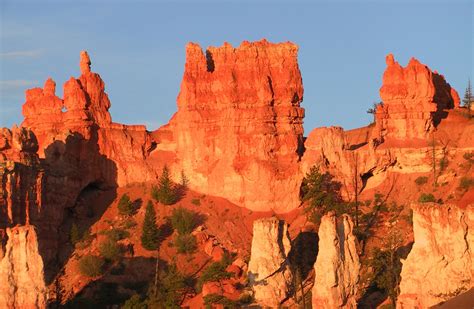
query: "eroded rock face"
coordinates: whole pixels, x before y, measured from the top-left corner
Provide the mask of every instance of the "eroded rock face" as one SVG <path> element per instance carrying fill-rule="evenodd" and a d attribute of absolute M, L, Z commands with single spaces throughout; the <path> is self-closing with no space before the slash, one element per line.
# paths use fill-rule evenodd
<path fill-rule="evenodd" d="M 356 248 L 356 239 L 353 233 L 353 224 L 351 218 L 347 215 L 343 215 L 338 219 L 334 213 L 329 213 L 322 218 L 318 234 L 319 236 L 319 252 L 314 266 L 315 272 L 315 282 L 312 291 L 312 302 L 313 308 L 356 308 L 356 302 L 357 286 L 359 278 L 360 263 Z"/>
<path fill-rule="evenodd" d="M 413 205 L 414 244 L 406 260 L 402 261 L 403 265 L 401 274 L 400 293 L 397 302 L 397 308 L 427 308 L 451 298 L 474 287 L 474 263 L 473 259 L 474 237 L 474 204 L 462 209 L 453 205 L 439 205 Z"/>
<path fill-rule="evenodd" d="M 254 210 L 268 210 L 270 204 L 276 212 L 284 212 L 298 206 L 298 161 L 302 148 L 304 111 L 300 106 L 303 96 L 302 80 L 297 61 L 297 46 L 291 43 L 271 44 L 264 40 L 255 43 L 244 42 L 236 49 L 227 43 L 217 48 L 209 47 L 204 54 L 199 45 L 191 43 L 187 45 L 185 71 L 178 99 L 178 111 L 167 126 L 160 130 L 169 132 L 172 140 L 157 147 L 175 151 L 178 163 L 177 172 L 183 169 L 189 175 L 191 187 L 208 194 L 224 196 L 233 202 Z M 253 190 L 264 182 L 267 190 Z"/>
<path fill-rule="evenodd" d="M 43 261 L 38 248 L 38 240 L 34 227 L 29 225 L 5 229 L 7 234 L 2 236 L 5 246 L 0 248 L 0 307 L 13 309 L 22 308 L 46 308 L 46 290 L 43 269 Z"/>
<path fill-rule="evenodd" d="M 259 304 L 267 306 L 276 307 L 287 298 L 292 277 L 288 263 L 288 253 L 290 252 L 291 246 L 286 223 L 274 217 L 256 220 L 254 223 L 250 262 L 249 260 L 248 276 L 250 283 L 255 293 L 255 299 Z"/>
<path fill-rule="evenodd" d="M 424 139 L 442 119 L 445 115 L 445 110 L 459 106 L 459 97 L 457 93 L 445 80 L 443 76 L 431 71 L 428 67 L 422 64 L 413 57 L 406 67 L 401 67 L 399 63 L 395 61 L 393 55 L 389 54 L 386 58 L 387 67 L 383 76 L 383 84 L 380 90 L 380 96 L 383 102 L 376 110 L 376 124 L 382 138 L 407 139 Z"/>

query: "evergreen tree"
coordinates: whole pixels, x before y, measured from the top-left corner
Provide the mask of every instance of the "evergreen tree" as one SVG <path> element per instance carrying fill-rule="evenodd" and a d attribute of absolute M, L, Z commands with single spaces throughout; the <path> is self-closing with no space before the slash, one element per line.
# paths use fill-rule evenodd
<path fill-rule="evenodd" d="M 118 208 L 120 215 L 127 216 L 128 216 L 132 215 L 134 211 L 133 204 L 130 199 L 130 198 L 127 194 L 123 194 L 120 199 L 118 204 Z"/>
<path fill-rule="evenodd" d="M 158 228 L 156 224 L 156 214 L 152 202 L 148 201 L 146 209 L 145 216 L 142 229 L 141 242 L 142 246 L 146 249 L 152 251 L 150 250 L 155 250 L 158 248 L 159 236 L 159 232 Z"/>
<path fill-rule="evenodd" d="M 474 96 L 473 98 L 471 83 L 470 78 L 468 81 L 468 86 L 467 86 L 463 100 L 463 105 L 468 109 L 469 115 L 470 113 L 471 107 L 471 103 L 472 103 Z"/>
<path fill-rule="evenodd" d="M 158 187 L 153 187 L 151 195 L 156 201 L 161 203 L 165 205 L 171 205 L 177 202 L 177 196 L 176 192 L 175 187 L 170 177 L 168 167 L 165 165 L 163 169 L 162 174 L 159 181 Z"/>

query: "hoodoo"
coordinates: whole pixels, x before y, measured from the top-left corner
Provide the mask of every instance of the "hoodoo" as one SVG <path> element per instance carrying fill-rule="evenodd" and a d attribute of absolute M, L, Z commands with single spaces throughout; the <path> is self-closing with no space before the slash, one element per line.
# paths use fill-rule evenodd
<path fill-rule="evenodd" d="M 304 111 L 300 106 L 303 96 L 302 80 L 297 61 L 298 46 L 291 43 L 273 44 L 263 40 L 255 43 L 243 42 L 237 49 L 227 43 L 218 48 L 210 47 L 204 53 L 198 44 L 191 43 L 187 45 L 185 70 L 178 99 L 178 110 L 168 125 L 162 129 L 171 133 L 173 148 L 166 144 L 157 148 L 170 149 L 175 152 L 178 166 L 189 175 L 191 187 L 208 194 L 224 196 L 232 202 L 253 210 L 268 210 L 270 204 L 273 210 L 281 213 L 295 208 L 298 204 L 299 159 L 303 149 L 303 124 Z M 253 190 L 264 184 L 265 190 Z"/>

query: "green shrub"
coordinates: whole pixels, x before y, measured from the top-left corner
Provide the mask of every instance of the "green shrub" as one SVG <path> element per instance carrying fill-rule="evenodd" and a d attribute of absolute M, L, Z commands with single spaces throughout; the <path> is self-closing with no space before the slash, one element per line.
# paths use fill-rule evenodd
<path fill-rule="evenodd" d="M 99 251 L 102 257 L 109 261 L 114 261 L 118 260 L 121 256 L 121 249 L 117 242 L 111 239 L 107 239 L 99 245 Z"/>
<path fill-rule="evenodd" d="M 103 271 L 104 261 L 101 257 L 90 255 L 86 255 L 79 260 L 79 270 L 81 274 L 90 277 L 97 277 L 101 275 L 102 275 Z"/>
<path fill-rule="evenodd" d="M 180 273 L 175 264 L 171 264 L 167 269 L 166 272 L 160 272 L 159 277 L 159 283 L 157 287 L 151 286 L 148 293 L 148 308 L 180 308 L 180 304 L 182 300 L 182 295 L 186 286 L 186 278 Z"/>
<path fill-rule="evenodd" d="M 70 234 L 70 241 L 72 245 L 74 245 L 80 241 L 81 237 L 81 235 L 78 227 L 76 223 L 73 223 L 71 227 Z"/>
<path fill-rule="evenodd" d="M 165 205 L 170 205 L 175 204 L 178 200 L 177 188 L 173 183 L 170 177 L 168 169 L 166 165 L 163 169 L 162 174 L 159 180 L 158 186 L 153 186 L 151 193 L 152 198 L 156 200 L 156 201 Z"/>
<path fill-rule="evenodd" d="M 428 177 L 424 176 L 420 176 L 415 179 L 415 183 L 419 186 L 426 184 L 428 181 Z"/>
<path fill-rule="evenodd" d="M 340 194 L 341 184 L 333 180 L 334 177 L 328 173 L 321 173 L 318 166 L 313 166 L 303 179 L 301 186 L 300 198 L 302 202 L 308 202 L 308 203 L 304 210 L 307 215 L 309 220 L 314 223 L 319 223 L 321 216 L 330 211 L 334 211 L 339 214 L 345 212 L 348 207 L 343 201 Z"/>
<path fill-rule="evenodd" d="M 178 233 L 182 235 L 191 233 L 197 225 L 197 217 L 195 212 L 186 209 L 181 207 L 173 209 L 171 220 L 172 227 L 178 231 Z"/>
<path fill-rule="evenodd" d="M 119 214 L 123 216 L 129 216 L 133 214 L 134 213 L 134 209 L 133 204 L 128 195 L 129 194 L 123 194 L 120 199 L 118 205 Z"/>
<path fill-rule="evenodd" d="M 200 290 L 205 282 L 218 282 L 222 280 L 231 278 L 234 275 L 231 273 L 226 271 L 227 265 L 226 261 L 223 260 L 218 262 L 214 262 L 204 269 L 198 281 L 199 287 Z"/>
<path fill-rule="evenodd" d="M 116 242 L 117 241 L 130 237 L 130 233 L 127 231 L 123 229 L 117 228 L 112 228 L 114 229 L 104 231 L 103 233 L 108 236 L 108 238 Z"/>
<path fill-rule="evenodd" d="M 192 204 L 198 206 L 200 206 L 201 202 L 199 198 L 193 198 L 191 201 Z"/>
<path fill-rule="evenodd" d="M 132 218 L 127 218 L 126 220 L 122 222 L 121 227 L 124 229 L 129 229 L 135 227 L 137 225 L 136 221 Z"/>
<path fill-rule="evenodd" d="M 190 234 L 178 234 L 175 239 L 174 246 L 175 244 L 178 253 L 184 253 L 189 254 L 194 252 L 197 248 L 197 242 L 195 236 Z"/>
<path fill-rule="evenodd" d="M 151 250 L 157 250 L 159 243 L 159 232 L 158 228 L 156 224 L 156 215 L 155 210 L 151 201 L 148 201 L 146 209 L 145 216 L 142 229 L 141 242 L 144 249 Z"/>
<path fill-rule="evenodd" d="M 225 309 L 226 308 L 236 308 L 237 304 L 233 301 L 222 295 L 214 293 L 204 296 L 204 304 L 206 307 L 206 309 L 212 309 L 212 305 L 217 304 L 223 305 Z"/>
<path fill-rule="evenodd" d="M 445 170 L 449 163 L 448 159 L 444 157 L 440 160 L 439 165 L 440 169 L 440 173 L 441 172 Z"/>
<path fill-rule="evenodd" d="M 147 309 L 147 307 L 146 302 L 141 300 L 141 298 L 138 294 L 134 294 L 125 302 L 121 308 L 122 309 Z"/>
<path fill-rule="evenodd" d="M 81 238 L 79 241 L 76 245 L 77 248 L 80 249 L 84 249 L 88 247 L 91 243 L 94 237 L 91 233 L 90 229 L 86 229 L 83 233 Z"/>
<path fill-rule="evenodd" d="M 429 193 L 424 193 L 419 197 L 418 202 L 422 203 L 435 202 L 436 202 L 436 200 L 433 194 Z"/>
<path fill-rule="evenodd" d="M 469 188 L 474 186 L 474 178 L 470 177 L 462 177 L 460 181 L 459 189 L 460 188 L 462 190 L 467 191 Z"/>

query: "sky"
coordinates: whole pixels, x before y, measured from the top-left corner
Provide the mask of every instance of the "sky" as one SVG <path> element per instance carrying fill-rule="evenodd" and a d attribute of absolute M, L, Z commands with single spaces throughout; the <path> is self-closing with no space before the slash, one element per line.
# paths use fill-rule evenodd
<path fill-rule="evenodd" d="M 473 78 L 473 0 L 351 1 L 173 1 L 48 1 L 0 0 L 0 127 L 9 127 L 22 122 L 21 107 L 25 100 L 24 93 L 26 89 L 42 86 L 49 76 L 57 82 L 57 94 L 62 96 L 63 83 L 72 76 L 79 76 L 79 52 L 87 49 L 92 62 L 92 70 L 102 75 L 112 106 L 110 110 L 114 122 L 130 124 L 146 124 L 150 131 L 166 123 L 176 110 L 176 101 L 184 69 L 186 43 L 192 41 L 200 44 L 203 49 L 209 46 L 220 46 L 226 41 L 237 47 L 243 40 L 254 41 L 265 38 L 272 42 L 292 41 L 299 46 L 298 59 L 304 86 L 304 98 L 302 105 L 306 110 L 304 125 L 306 134 L 316 127 L 336 125 L 349 129 L 367 125 L 373 119 L 365 111 L 379 100 L 379 91 L 385 66 L 385 56 L 391 52 L 404 67 L 412 56 L 443 75 L 462 97 L 469 78 Z"/>

